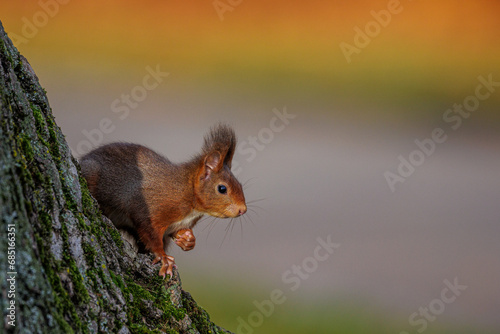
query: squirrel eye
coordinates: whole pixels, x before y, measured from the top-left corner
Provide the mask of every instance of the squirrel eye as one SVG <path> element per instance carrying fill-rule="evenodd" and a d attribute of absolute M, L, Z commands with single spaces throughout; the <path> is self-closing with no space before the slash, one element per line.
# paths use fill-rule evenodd
<path fill-rule="evenodd" d="M 227 187 L 223 185 L 218 185 L 218 192 L 222 194 L 226 194 L 227 192 Z"/>

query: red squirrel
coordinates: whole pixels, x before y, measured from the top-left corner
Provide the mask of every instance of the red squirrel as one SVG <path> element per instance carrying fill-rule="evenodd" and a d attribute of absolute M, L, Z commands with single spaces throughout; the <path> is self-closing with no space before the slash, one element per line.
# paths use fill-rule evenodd
<path fill-rule="evenodd" d="M 223 124 L 217 124 L 205 137 L 201 153 L 186 162 L 179 164 L 173 163 L 166 158 L 144 146 L 128 143 L 113 143 L 102 146 L 83 156 L 80 160 L 81 169 L 91 193 L 97 200 L 104 214 L 120 229 L 126 230 L 134 235 L 144 247 L 156 255 L 153 265 L 161 261 L 160 276 L 171 275 L 175 263 L 173 257 L 165 254 L 171 237 L 185 251 L 193 249 L 195 245 L 195 239 L 192 228 L 202 216 L 206 214 L 221 218 L 239 217 L 247 211 L 244 194 L 241 185 L 230 170 L 236 144 L 236 135 L 232 128 Z"/>

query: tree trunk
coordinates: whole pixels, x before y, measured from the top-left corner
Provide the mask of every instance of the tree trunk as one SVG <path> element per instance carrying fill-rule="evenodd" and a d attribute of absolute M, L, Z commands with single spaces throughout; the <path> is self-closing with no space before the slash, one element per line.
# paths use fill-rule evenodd
<path fill-rule="evenodd" d="M 17 50 L 7 36 L 0 21 L 0 226 L 0 267 L 1 305 L 0 332 L 33 333 L 95 333 L 99 332 L 140 333 L 230 333 L 211 323 L 208 315 L 181 287 L 179 275 L 175 270 L 173 279 L 164 282 L 158 275 L 158 267 L 152 267 L 150 255 L 136 254 L 107 218 L 102 216 L 95 200 L 91 197 L 78 165 L 53 117 L 46 95 L 29 63 Z"/>

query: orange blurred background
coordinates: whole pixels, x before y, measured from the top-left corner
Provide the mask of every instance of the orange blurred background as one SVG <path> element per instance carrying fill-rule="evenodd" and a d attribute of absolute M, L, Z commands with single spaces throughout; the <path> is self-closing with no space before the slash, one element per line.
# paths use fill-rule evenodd
<path fill-rule="evenodd" d="M 46 66 L 62 75 L 68 74 L 96 81 L 111 81 L 143 69 L 136 64 L 160 63 L 172 73 L 178 81 L 176 88 L 189 94 L 193 85 L 218 94 L 233 94 L 250 99 L 272 98 L 284 96 L 288 99 L 299 91 L 318 102 L 357 103 L 370 105 L 374 103 L 398 107 L 408 102 L 423 103 L 423 93 L 429 103 L 444 102 L 468 91 L 470 83 L 479 73 L 490 73 L 498 69 L 500 14 L 500 4 L 495 1 L 400 1 L 400 13 L 392 15 L 390 22 L 360 53 L 352 55 L 352 63 L 348 64 L 339 46 L 342 42 L 353 44 L 355 26 L 362 28 L 373 19 L 371 11 L 378 12 L 387 8 L 388 1 L 325 2 L 321 1 L 298 2 L 280 1 L 244 1 L 219 16 L 212 1 L 198 2 L 147 1 L 142 2 L 112 0 L 103 3 L 70 1 L 54 10 L 54 17 L 40 27 L 34 37 L 17 45 L 40 71 Z M 24 18 L 33 23 L 37 12 L 45 10 L 35 1 L 6 1 L 1 5 L 3 22 L 8 32 L 22 37 Z M 398 89 L 400 94 L 390 94 L 391 89 Z M 427 87 L 439 87 L 432 93 Z M 40 3 L 58 3 L 54 0 Z"/>

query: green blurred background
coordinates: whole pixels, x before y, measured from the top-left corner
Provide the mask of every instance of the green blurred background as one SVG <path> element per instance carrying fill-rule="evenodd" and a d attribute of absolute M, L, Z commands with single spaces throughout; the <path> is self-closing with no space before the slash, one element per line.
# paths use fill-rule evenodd
<path fill-rule="evenodd" d="M 116 1 L 3 1 L 0 5 L 0 19 L 11 39 L 32 65 L 47 93 L 58 123 L 77 157 L 93 146 L 117 140 L 143 143 L 176 161 L 184 161 L 199 150 L 204 132 L 218 120 L 232 123 L 240 139 L 240 151 L 235 155 L 248 200 L 259 200 L 239 222 L 207 219 L 196 226 L 197 246 L 190 254 L 173 249 L 185 287 L 221 326 L 240 333 L 418 333 L 498 333 L 500 301 L 500 204 L 500 88 L 483 101 L 455 130 L 443 118 L 447 110 L 475 93 L 480 75 L 500 82 L 500 3 L 496 1 L 272 1 Z M 397 183 L 392 193 L 384 175 L 388 171 L 397 173 L 399 155 L 407 159 L 418 148 L 414 141 L 428 139 L 435 128 L 442 128 L 447 138 L 404 182 Z M 317 237 L 329 237 L 341 246 L 326 260 L 318 263 L 294 291 L 283 277 L 294 265 L 304 266 L 318 245 Z M 455 301 L 436 310 L 447 279 L 468 286 Z M 258 308 L 275 289 L 283 291 L 286 301 L 263 311 Z M 269 131 L 274 118 L 285 110 L 291 115 L 278 131 Z M 144 89 L 145 79 L 154 69 L 161 73 L 155 89 Z M 348 44 L 358 49 L 347 58 L 341 47 Z M 432 307 L 436 314 L 426 319 L 419 310 Z M 367 29 L 368 37 L 356 36 Z M 376 24 L 375 16 L 385 20 Z"/>

